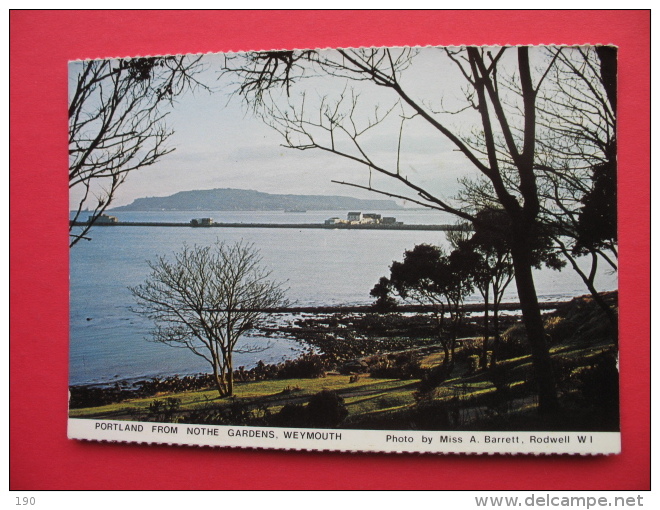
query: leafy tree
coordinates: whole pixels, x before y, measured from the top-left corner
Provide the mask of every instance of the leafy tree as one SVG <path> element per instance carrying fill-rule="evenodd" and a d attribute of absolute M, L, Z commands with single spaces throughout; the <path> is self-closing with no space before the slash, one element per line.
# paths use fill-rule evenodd
<path fill-rule="evenodd" d="M 391 284 L 387 277 L 381 277 L 378 283 L 371 289 L 370 294 L 373 297 L 377 298 L 374 304 L 374 308 L 381 313 L 390 311 L 396 308 L 396 300 L 390 295 L 391 291 Z"/>
<path fill-rule="evenodd" d="M 241 336 L 261 323 L 268 315 L 268 310 L 285 304 L 284 291 L 281 284 L 270 280 L 270 273 L 263 269 L 261 256 L 253 246 L 242 242 L 231 245 L 218 242 L 212 246 L 186 246 L 170 260 L 161 256 L 149 264 L 151 272 L 144 283 L 130 289 L 137 302 L 137 306 L 134 311 L 152 320 L 156 324 L 152 334 L 153 341 L 174 347 L 187 349 L 206 360 L 210 364 L 220 396 L 231 396 L 233 392 L 233 353 L 262 351 L 258 347 L 236 348 Z"/>
<path fill-rule="evenodd" d="M 459 327 L 463 318 L 462 304 L 465 297 L 472 289 L 468 275 L 470 270 L 469 263 L 454 252 L 448 256 L 439 247 L 426 244 L 421 244 L 404 252 L 403 262 L 393 262 L 390 268 L 389 286 L 402 298 L 412 300 L 420 304 L 432 306 L 437 325 L 438 337 L 444 351 L 443 366 L 447 370 L 452 367 Z"/>
<path fill-rule="evenodd" d="M 75 214 L 70 223 L 70 248 L 81 239 L 87 239 L 86 234 L 112 202 L 118 189 L 130 172 L 153 164 L 175 149 L 165 144 L 173 132 L 165 123 L 168 108 L 172 107 L 177 97 L 189 89 L 206 88 L 194 77 L 202 70 L 201 57 L 170 56 L 111 60 L 91 60 L 70 63 L 69 132 L 69 187 L 72 199 L 76 204 Z M 81 230 L 74 231 L 75 224 L 82 225 Z M 84 212 L 90 218 L 80 218 Z"/>
<path fill-rule="evenodd" d="M 484 341 L 482 357 L 482 366 L 486 368 L 489 336 L 489 303 L 492 295 L 493 317 L 493 354 L 491 360 L 492 367 L 496 364 L 497 350 L 500 340 L 499 309 L 504 292 L 513 279 L 513 267 L 510 250 L 506 237 L 500 230 L 503 219 L 506 223 L 506 218 L 502 211 L 494 210 L 482 210 L 477 215 L 478 221 L 474 223 L 478 226 L 469 238 L 462 239 L 455 243 L 457 249 L 472 267 L 471 275 L 474 285 L 480 292 L 484 300 Z"/>

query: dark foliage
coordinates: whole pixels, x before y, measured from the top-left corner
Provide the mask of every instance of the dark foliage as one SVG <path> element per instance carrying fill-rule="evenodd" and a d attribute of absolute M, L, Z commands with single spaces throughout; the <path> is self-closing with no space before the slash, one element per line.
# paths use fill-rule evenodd
<path fill-rule="evenodd" d="M 453 370 L 454 366 L 453 364 L 444 364 L 425 370 L 421 378 L 419 389 L 420 397 L 430 392 L 436 388 L 442 383 L 449 378 Z"/>
<path fill-rule="evenodd" d="M 287 360 L 283 363 L 277 365 L 278 371 L 277 378 L 281 379 L 300 378 L 318 378 L 325 377 L 326 373 L 326 363 L 323 357 L 317 354 L 311 353 L 307 353 L 294 360 Z"/>
<path fill-rule="evenodd" d="M 592 176 L 593 187 L 582 199 L 583 204 L 578 219 L 578 236 L 574 251 L 577 255 L 588 253 L 590 249 L 600 249 L 611 243 L 616 243 L 617 239 L 617 168 L 615 156 L 612 159 L 594 167 Z"/>
<path fill-rule="evenodd" d="M 180 399 L 169 397 L 163 400 L 158 399 L 151 402 L 148 409 L 147 421 L 164 422 L 174 422 L 180 408 Z"/>
<path fill-rule="evenodd" d="M 337 427 L 348 415 L 348 411 L 345 405 L 344 400 L 338 393 L 328 390 L 324 390 L 312 396 L 306 405 L 291 403 L 285 405 L 276 416 L 272 418 L 272 423 L 277 426 L 296 427 L 307 427 L 330 428 Z"/>
<path fill-rule="evenodd" d="M 381 277 L 378 283 L 371 289 L 370 294 L 373 297 L 377 298 L 373 306 L 377 312 L 382 313 L 390 312 L 396 308 L 396 300 L 390 295 L 391 291 L 389 280 L 385 277 Z"/>
<path fill-rule="evenodd" d="M 336 392 L 328 390 L 324 390 L 311 397 L 307 405 L 307 411 L 310 425 L 314 427 L 334 427 L 340 424 L 348 415 L 348 411 L 344 403 L 344 399 Z"/>
<path fill-rule="evenodd" d="M 619 424 L 619 375 L 616 357 L 613 353 L 603 353 L 594 359 L 590 367 L 578 375 L 578 383 L 580 404 L 589 410 L 593 420 L 607 430 L 618 430 Z"/>
<path fill-rule="evenodd" d="M 501 341 L 497 349 L 497 360 L 507 360 L 527 355 L 531 352 L 524 326 L 520 323 L 514 325 L 505 331 L 502 336 Z"/>
<path fill-rule="evenodd" d="M 232 399 L 229 404 L 208 404 L 185 413 L 179 421 L 184 423 L 210 425 L 229 425 L 258 426 L 268 424 L 271 417 L 269 410 L 265 407 L 252 404 L 248 401 L 236 399 Z"/>
<path fill-rule="evenodd" d="M 166 378 L 154 378 L 136 383 L 139 388 L 138 392 L 139 396 L 148 396 L 163 392 L 176 392 L 193 391 L 210 387 L 215 384 L 210 374 L 197 374 L 199 375 L 181 377 L 177 375 Z"/>
<path fill-rule="evenodd" d="M 293 403 L 287 403 L 282 408 L 279 413 L 272 418 L 272 423 L 274 426 L 289 427 L 303 427 L 308 426 L 308 409 L 301 404 Z"/>
<path fill-rule="evenodd" d="M 266 364 L 260 360 L 257 365 L 251 369 L 247 370 L 241 366 L 234 374 L 235 380 L 244 382 L 251 381 L 278 379 L 303 378 L 316 378 L 325 377 L 328 367 L 328 363 L 325 356 L 308 352 L 293 360 L 287 360 L 278 364 Z"/>
<path fill-rule="evenodd" d="M 211 375 L 207 374 L 198 374 L 200 375 L 179 377 L 178 375 L 164 379 L 158 378 L 136 382 L 131 384 L 124 381 L 115 383 L 112 387 L 90 386 L 71 386 L 69 407 L 73 409 L 77 408 L 94 407 L 111 404 L 134 398 L 153 396 L 159 393 L 191 391 L 208 388 L 214 384 Z"/>
<path fill-rule="evenodd" d="M 417 428 L 421 430 L 454 430 L 462 428 L 463 423 L 462 414 L 462 410 L 465 406 L 459 396 L 455 396 L 447 400 L 441 401 L 423 401 L 413 410 L 413 419 Z"/>
<path fill-rule="evenodd" d="M 117 383 L 114 387 L 70 386 L 69 408 L 72 409 L 101 406 L 120 402 L 136 396 L 136 392 L 130 389 L 124 389 Z"/>
<path fill-rule="evenodd" d="M 511 386 L 512 378 L 509 367 L 505 364 L 499 364 L 488 370 L 488 377 L 495 387 L 495 391 L 491 395 L 487 404 L 490 409 L 500 414 L 506 413 L 509 409 L 511 402 L 512 395 Z"/>
<path fill-rule="evenodd" d="M 369 367 L 369 373 L 374 377 L 392 379 L 409 379 L 422 377 L 424 371 L 421 367 L 421 363 L 419 355 L 414 352 L 410 351 L 409 352 L 389 354 L 381 357 L 381 359 Z"/>

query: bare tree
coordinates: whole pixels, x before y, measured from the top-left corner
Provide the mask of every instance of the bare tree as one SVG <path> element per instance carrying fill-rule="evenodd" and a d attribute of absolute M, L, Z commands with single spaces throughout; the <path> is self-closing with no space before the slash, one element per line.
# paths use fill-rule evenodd
<path fill-rule="evenodd" d="M 87 239 L 86 234 L 111 203 L 118 189 L 131 171 L 151 165 L 175 149 L 165 144 L 173 132 L 166 125 L 167 108 L 172 106 L 176 97 L 190 89 L 205 88 L 195 77 L 202 69 L 201 57 L 172 56 L 111 60 L 91 60 L 70 63 L 69 134 L 69 187 L 72 198 L 76 202 L 75 213 L 70 222 L 70 247 L 82 239 Z M 74 232 L 74 223 L 82 228 Z"/>
<path fill-rule="evenodd" d="M 548 58 L 536 69 L 530 61 L 530 47 L 488 48 L 446 48 L 438 53 L 453 62 L 462 77 L 466 102 L 462 108 L 454 112 L 436 110 L 424 99 L 409 92 L 405 75 L 416 56 L 416 51 L 409 49 L 342 49 L 331 52 L 312 52 L 301 58 L 296 52 L 286 57 L 292 64 L 285 75 L 275 70 L 279 80 L 273 79 L 268 72 L 262 73 L 257 87 L 238 89 L 254 107 L 261 107 L 268 90 L 291 81 L 292 74 L 305 58 L 316 72 L 344 80 L 367 82 L 391 91 L 398 103 L 383 112 L 376 109 L 369 120 L 360 124 L 356 96 L 346 90 L 335 104 L 322 98 L 320 108 L 308 112 L 306 96 L 282 108 L 275 100 L 260 110 L 264 118 L 284 136 L 285 146 L 300 150 L 314 149 L 329 152 L 363 165 L 371 172 L 387 176 L 405 191 L 400 193 L 378 188 L 370 184 L 343 183 L 451 213 L 474 223 L 477 219 L 470 211 L 447 200 L 422 183 L 408 177 L 400 167 L 401 143 L 404 122 L 419 117 L 465 157 L 470 166 L 478 171 L 493 189 L 498 208 L 502 209 L 508 220 L 508 237 L 525 328 L 530 343 L 539 396 L 539 410 L 544 413 L 555 411 L 558 404 L 555 381 L 532 272 L 534 246 L 540 231 L 537 224 L 541 208 L 537 178 L 537 98 L 551 69 L 556 65 L 557 55 Z M 395 163 L 384 164 L 370 153 L 365 141 L 372 130 L 390 118 L 396 107 L 401 108 L 401 128 L 393 146 L 398 146 Z M 229 57 L 224 70 L 238 76 L 240 81 L 258 76 L 260 53 Z M 467 112 L 475 129 L 466 136 L 447 119 L 447 114 Z M 517 82 L 519 92 L 508 91 L 505 95 L 501 87 L 503 77 Z M 438 82 L 441 90 L 447 83 Z"/>
<path fill-rule="evenodd" d="M 539 200 L 538 221 L 544 225 L 546 234 L 552 242 L 557 253 L 569 263 L 613 324 L 617 322 L 616 311 L 609 306 L 597 289 L 596 280 L 599 264 L 603 263 L 613 271 L 617 270 L 616 195 L 616 49 L 609 47 L 577 47 L 573 48 L 548 48 L 543 50 L 555 63 L 549 70 L 545 81 L 546 85 L 539 93 L 536 104 L 537 115 L 536 130 L 537 147 L 534 166 Z M 493 207 L 497 202 L 497 195 L 489 179 L 483 177 L 478 179 L 465 179 L 461 198 L 479 209 Z M 501 160 L 505 180 L 512 189 L 519 187 L 520 182 L 506 164 L 507 156 L 506 141 L 501 137 L 495 140 L 495 152 Z M 515 97 L 522 95 L 522 89 L 516 79 L 501 79 L 500 90 L 507 91 Z M 475 152 L 485 145 L 484 136 L 475 136 L 472 145 Z M 510 117 L 524 118 L 524 111 L 512 105 Z M 524 134 L 519 130 L 513 133 L 515 140 L 522 140 Z"/>
<path fill-rule="evenodd" d="M 210 364 L 220 396 L 231 396 L 233 392 L 233 353 L 254 352 L 264 349 L 256 346 L 238 349 L 237 344 L 241 336 L 258 326 L 268 315 L 268 309 L 285 305 L 284 290 L 281 284 L 270 280 L 270 272 L 263 269 L 261 256 L 255 246 L 241 242 L 231 245 L 218 242 L 212 246 L 186 246 L 170 260 L 161 256 L 149 264 L 151 272 L 143 284 L 130 289 L 137 302 L 137 307 L 134 311 L 154 321 L 155 327 L 152 333 L 152 341 L 175 347 L 187 349 L 206 360 Z"/>
<path fill-rule="evenodd" d="M 582 48 L 578 47 L 562 51 L 550 80 L 551 87 L 541 99 L 539 108 L 542 128 L 541 145 L 547 155 L 545 161 L 539 165 L 545 185 L 543 189 L 544 205 L 542 215 L 554 231 L 553 239 L 558 250 L 575 270 L 614 326 L 618 323 L 616 312 L 600 295 L 595 281 L 599 262 L 603 262 L 613 271 L 618 270 L 616 189 L 617 173 L 616 115 L 616 49 L 611 47 Z M 576 262 L 578 257 L 588 257 L 590 266 L 586 271 Z"/>

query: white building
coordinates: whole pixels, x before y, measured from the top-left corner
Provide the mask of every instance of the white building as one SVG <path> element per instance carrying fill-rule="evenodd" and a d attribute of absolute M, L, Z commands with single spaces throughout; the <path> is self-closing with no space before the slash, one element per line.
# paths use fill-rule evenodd
<path fill-rule="evenodd" d="M 347 217 L 347 221 L 351 223 L 355 222 L 358 223 L 362 222 L 363 218 L 363 216 L 362 212 L 348 212 Z"/>

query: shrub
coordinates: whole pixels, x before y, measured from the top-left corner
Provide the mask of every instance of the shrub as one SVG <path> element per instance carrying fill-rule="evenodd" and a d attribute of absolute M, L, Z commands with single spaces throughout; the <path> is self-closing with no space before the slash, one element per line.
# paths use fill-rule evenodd
<path fill-rule="evenodd" d="M 291 427 L 305 427 L 308 423 L 307 409 L 301 404 L 287 403 L 282 408 L 277 415 L 273 417 L 272 422 L 274 426 Z"/>
<path fill-rule="evenodd" d="M 415 427 L 420 430 L 455 430 L 463 427 L 462 410 L 466 405 L 459 396 L 455 396 L 447 400 L 441 401 L 433 400 L 420 402 L 415 408 L 413 414 L 413 419 Z"/>
<path fill-rule="evenodd" d="M 344 399 L 334 391 L 328 390 L 324 390 L 312 396 L 306 405 L 291 403 L 286 404 L 277 415 L 272 418 L 271 423 L 277 426 L 294 427 L 308 427 L 331 428 L 338 426 L 348 415 L 348 411 L 344 403 Z"/>
<path fill-rule="evenodd" d="M 448 365 L 443 364 L 423 371 L 420 383 L 419 390 L 420 397 L 430 392 L 450 377 L 453 370 L 453 363 Z"/>
<path fill-rule="evenodd" d="M 460 348 L 456 352 L 454 358 L 455 362 L 462 362 L 467 361 L 470 356 L 474 355 L 481 356 L 483 349 L 483 337 L 477 337 L 473 338 L 468 338 L 461 340 Z"/>
<path fill-rule="evenodd" d="M 525 328 L 522 323 L 517 323 L 506 330 L 501 337 L 501 341 L 497 351 L 497 358 L 500 360 L 510 359 L 526 355 L 530 353 L 530 349 L 527 340 L 527 336 Z"/>
<path fill-rule="evenodd" d="M 368 368 L 372 377 L 394 379 L 402 379 L 421 378 L 424 372 L 421 367 L 421 362 L 418 355 L 413 352 L 407 352 L 398 354 L 385 356 L 376 363 Z"/>
<path fill-rule="evenodd" d="M 562 317 L 556 316 L 551 316 L 546 319 L 544 323 L 544 328 L 551 345 L 558 344 L 563 342 L 570 338 L 571 335 L 574 331 L 574 326 L 569 321 Z"/>
<path fill-rule="evenodd" d="M 560 392 L 565 395 L 569 394 L 576 386 L 576 377 L 580 370 L 580 359 L 575 359 L 570 356 L 561 355 L 557 355 L 552 357 L 553 370 L 555 377 L 557 386 Z"/>
<path fill-rule="evenodd" d="M 260 406 L 255 406 L 248 402 L 234 398 L 229 404 L 225 404 L 215 405 L 211 404 L 191 410 L 186 414 L 184 419 L 180 420 L 186 423 L 197 424 L 236 425 L 266 425 L 270 419 L 270 412 L 266 407 Z"/>
<path fill-rule="evenodd" d="M 311 353 L 306 353 L 294 360 L 288 360 L 278 366 L 277 377 L 281 379 L 300 378 L 320 378 L 326 376 L 326 366 L 323 357 L 317 354 Z"/>
<path fill-rule="evenodd" d="M 344 375 L 348 375 L 358 373 L 367 373 L 369 370 L 369 365 L 363 360 L 352 360 L 346 363 L 345 363 L 338 368 L 339 373 Z"/>
<path fill-rule="evenodd" d="M 73 409 L 89 407 L 96 407 L 119 402 L 136 397 L 135 391 L 122 388 L 118 383 L 113 388 L 107 388 L 84 386 L 70 386 L 69 408 Z"/>
<path fill-rule="evenodd" d="M 196 408 L 188 412 L 181 421 L 185 423 L 192 424 L 208 425 L 213 424 L 217 425 L 224 424 L 223 414 L 220 406 L 209 404 L 205 406 Z"/>
<path fill-rule="evenodd" d="M 619 430 L 619 374 L 615 355 L 608 353 L 602 353 L 594 359 L 590 367 L 580 373 L 578 377 L 579 399 L 583 406 L 590 409 L 594 421 L 598 423 L 606 430 Z"/>
<path fill-rule="evenodd" d="M 329 390 L 324 390 L 311 397 L 307 405 L 307 411 L 310 425 L 314 427 L 335 427 L 341 423 L 348 415 L 348 411 L 344 403 L 344 400 L 337 392 Z"/>
<path fill-rule="evenodd" d="M 156 399 L 150 403 L 148 410 L 147 421 L 163 422 L 174 422 L 180 408 L 180 399 L 169 397 L 167 399 L 163 400 Z"/>
<path fill-rule="evenodd" d="M 512 378 L 509 367 L 503 364 L 499 364 L 488 371 L 488 377 L 495 387 L 495 391 L 490 394 L 486 404 L 489 410 L 498 414 L 505 414 L 510 411 L 512 396 L 511 386 Z"/>
<path fill-rule="evenodd" d="M 137 392 L 138 396 L 149 396 L 164 392 L 178 392 L 191 391 L 210 387 L 214 385 L 215 383 L 211 374 L 199 374 L 194 376 L 193 375 L 181 377 L 177 375 L 163 379 L 159 378 L 154 378 L 144 381 L 140 381 L 136 383 L 138 387 Z"/>
<path fill-rule="evenodd" d="M 248 402 L 234 398 L 231 403 L 220 408 L 222 423 L 230 425 L 256 425 L 265 423 L 269 415 L 269 411 L 265 408 L 256 407 Z"/>
<path fill-rule="evenodd" d="M 480 364 L 480 356 L 475 354 L 468 356 L 467 360 L 468 362 L 468 372 L 469 374 L 473 374 L 477 372 L 479 368 Z"/>

